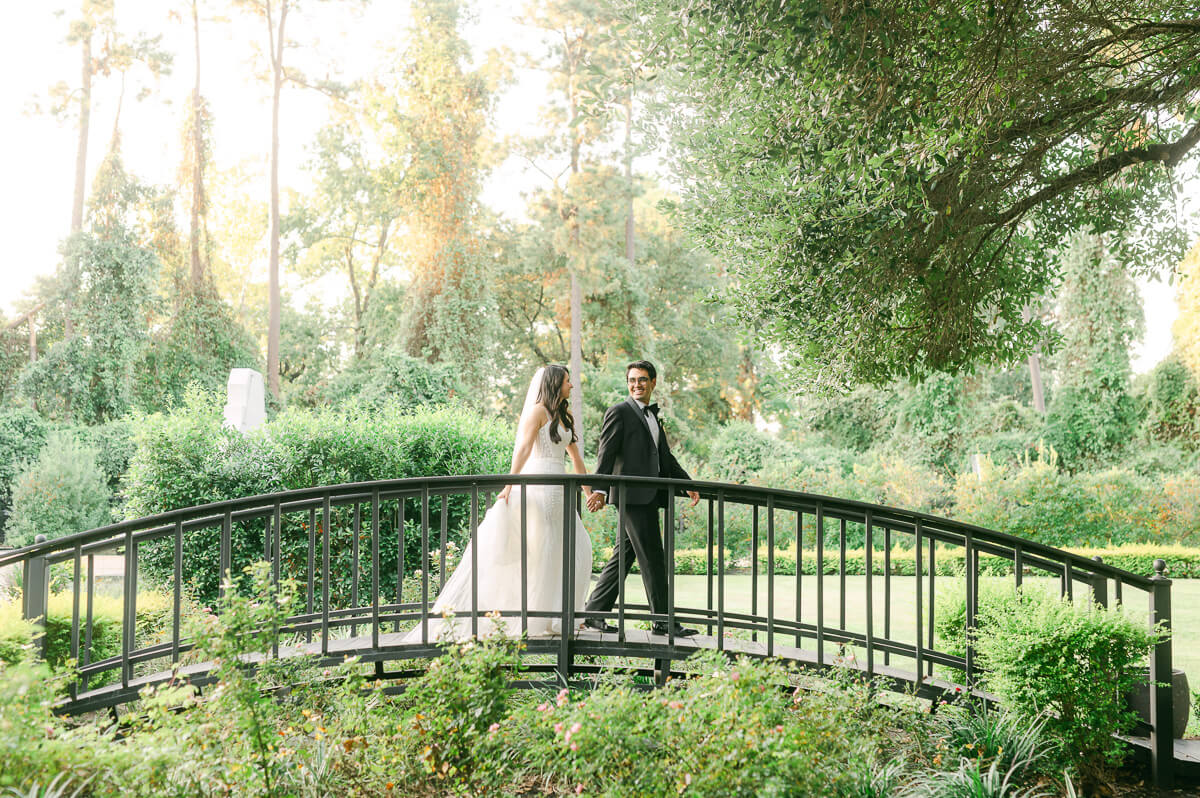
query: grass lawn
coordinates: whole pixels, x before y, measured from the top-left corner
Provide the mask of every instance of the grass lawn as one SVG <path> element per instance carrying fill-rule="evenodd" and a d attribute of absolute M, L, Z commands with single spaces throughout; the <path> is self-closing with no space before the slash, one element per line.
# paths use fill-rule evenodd
<path fill-rule="evenodd" d="M 1194 690 L 1200 687 L 1200 580 L 1175 580 L 1172 585 L 1172 627 L 1174 631 L 1173 665 L 1187 673 L 1190 687 Z M 912 643 L 917 632 L 914 577 L 893 576 L 890 626 L 892 639 Z M 866 624 L 866 576 L 846 576 L 846 630 L 864 632 Z M 707 578 L 703 576 L 679 575 L 676 579 L 676 606 L 703 608 L 707 606 Z M 725 576 L 725 611 L 751 612 L 751 576 L 740 574 Z M 795 577 L 777 575 L 775 583 L 775 617 L 795 618 Z M 827 626 L 840 626 L 839 577 L 827 575 L 824 579 L 824 615 Z M 801 618 L 808 623 L 816 620 L 817 579 L 812 575 L 801 579 Z M 873 578 L 874 633 L 883 636 L 885 618 L 884 581 L 882 575 Z M 936 581 L 935 614 L 939 603 L 963 594 L 963 580 L 940 576 Z M 1149 600 L 1144 592 L 1127 588 L 1123 599 L 1132 612 L 1144 613 Z M 627 601 L 638 604 L 645 601 L 640 576 L 632 574 L 626 583 Z M 757 613 L 766 615 L 768 594 L 765 577 L 759 576 Z M 1012 585 L 1011 577 L 982 577 L 980 587 Z M 1056 580 L 1026 578 L 1026 584 L 1041 582 L 1048 587 L 1057 586 Z M 923 587 L 924 613 L 928 612 L 928 580 L 925 576 Z M 912 666 L 912 662 L 892 658 L 897 667 Z M 1190 732 L 1200 732 L 1194 719 Z M 787 644 L 782 636 L 777 641 Z"/>

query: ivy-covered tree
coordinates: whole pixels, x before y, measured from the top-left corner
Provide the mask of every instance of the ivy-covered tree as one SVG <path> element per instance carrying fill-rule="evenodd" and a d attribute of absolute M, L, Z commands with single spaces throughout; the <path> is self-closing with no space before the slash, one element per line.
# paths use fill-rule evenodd
<path fill-rule="evenodd" d="M 1175 351 L 1196 380 L 1200 383 L 1200 239 L 1191 248 L 1177 267 L 1177 299 L 1179 314 L 1172 327 Z"/>
<path fill-rule="evenodd" d="M 629 1 L 625 5 L 646 50 L 656 54 L 663 100 L 657 107 L 657 127 L 670 142 L 685 201 L 679 217 L 702 242 L 729 262 L 737 292 L 728 295 L 742 320 L 790 354 L 799 373 L 820 384 L 885 383 L 895 376 L 1023 360 L 1046 335 L 1042 320 L 1022 310 L 1056 280 L 1058 265 L 1050 255 L 1077 229 L 1107 235 L 1119 261 L 1149 271 L 1173 264 L 1184 238 L 1172 219 L 1174 178 L 1200 141 L 1200 22 L 1194 3 L 1175 0 L 1071 2 L 1022 0 L 794 2 L 697 3 L 671 0 L 650 5 Z"/>
<path fill-rule="evenodd" d="M 1058 310 L 1063 341 L 1055 362 L 1057 378 L 1055 394 L 1047 414 L 1047 439 L 1058 451 L 1065 466 L 1074 470 L 1108 461 L 1132 442 L 1139 422 L 1139 410 L 1131 389 L 1130 345 L 1143 333 L 1144 321 L 1138 292 L 1126 269 L 1108 247 L 1104 236 L 1093 233 L 1076 234 L 1060 259 L 1064 275 Z"/>

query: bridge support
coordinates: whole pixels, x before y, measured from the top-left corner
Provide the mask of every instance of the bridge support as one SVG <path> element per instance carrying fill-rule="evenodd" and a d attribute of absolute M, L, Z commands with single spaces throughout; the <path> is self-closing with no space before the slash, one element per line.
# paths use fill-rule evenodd
<path fill-rule="evenodd" d="M 25 619 L 42 625 L 43 631 L 45 626 L 49 595 L 49 565 L 45 556 L 34 556 L 25 561 L 23 572 L 23 594 L 22 611 Z M 44 632 L 33 640 L 35 646 L 41 646 L 44 657 L 45 651 L 46 637 Z M 42 543 L 46 541 L 46 537 L 40 534 L 35 537 L 35 543 Z"/>
<path fill-rule="evenodd" d="M 1170 637 L 1171 613 L 1170 579 L 1165 578 L 1165 562 L 1161 558 L 1154 561 L 1154 575 L 1151 579 L 1150 606 L 1152 628 L 1164 632 L 1152 650 L 1150 663 L 1152 700 L 1150 705 L 1151 731 L 1151 773 L 1154 784 L 1160 789 L 1170 788 L 1174 780 L 1174 708 L 1172 678 L 1172 647 Z"/>

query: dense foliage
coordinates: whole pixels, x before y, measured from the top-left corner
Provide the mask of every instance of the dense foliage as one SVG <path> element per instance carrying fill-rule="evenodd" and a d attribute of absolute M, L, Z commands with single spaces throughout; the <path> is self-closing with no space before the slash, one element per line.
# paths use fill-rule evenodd
<path fill-rule="evenodd" d="M 678 220 L 730 263 L 734 278 L 726 292 L 742 321 L 781 346 L 803 376 L 828 386 L 872 382 L 989 362 L 1020 362 L 1046 335 L 1044 322 L 1026 308 L 1051 288 L 1058 271 L 1053 255 L 1069 236 L 1087 228 L 1099 234 L 1114 233 L 1122 262 L 1165 273 L 1187 244 L 1182 227 L 1168 222 L 1175 214 L 1173 176 L 1200 139 L 1198 123 L 1200 24 L 1192 4 L 1171 0 L 1142 4 L 1134 17 L 1121 0 L 1107 0 L 1082 9 L 1072 2 L 905 2 L 695 3 L 679 0 L 653 5 L 625 3 L 640 44 L 660 76 L 657 131 L 674 146 L 673 161 L 685 194 Z"/>
<path fill-rule="evenodd" d="M 16 478 L 12 490 L 12 508 L 5 530 L 6 541 L 11 545 L 20 546 L 32 543 L 36 535 L 43 534 L 49 539 L 61 537 L 105 525 L 111 521 L 109 487 L 97 463 L 98 451 L 81 443 L 69 432 L 57 431 L 51 433 L 45 447 L 33 463 Z"/>
<path fill-rule="evenodd" d="M 522 643 L 505 639 L 451 646 L 400 694 L 388 696 L 355 659 L 330 668 L 269 660 L 253 668 L 246 655 L 268 653 L 279 640 L 279 621 L 294 599 L 292 584 L 272 585 L 269 570 L 260 564 L 246 570 L 247 592 L 231 590 L 214 612 L 201 612 L 195 620 L 196 657 L 216 664 L 217 683 L 200 694 L 183 681 L 144 691 L 137 716 L 121 724 L 69 723 L 51 713 L 57 690 L 51 669 L 22 660 L 0 668 L 0 787 L 27 789 L 55 780 L 69 789 L 85 784 L 92 795 L 519 794 L 533 789 L 551 795 L 776 795 L 853 797 L 927 793 L 927 784 L 943 779 L 972 777 L 995 767 L 1023 786 L 1056 777 L 1056 745 L 1039 726 L 1020 727 L 1005 714 L 972 714 L 948 708 L 934 716 L 917 702 L 879 703 L 879 686 L 838 670 L 828 679 L 805 676 L 775 663 L 702 654 L 688 661 L 689 677 L 648 693 L 620 673 L 602 674 L 582 688 L 514 690 L 509 681 Z"/>
<path fill-rule="evenodd" d="M 511 429 L 458 405 L 410 411 L 402 401 L 379 408 L 350 404 L 340 409 L 286 410 L 248 436 L 224 427 L 218 396 L 193 391 L 175 411 L 138 419 L 137 446 L 124 485 L 125 511 L 130 518 L 218 501 L 306 487 L 408 477 L 506 472 L 512 449 Z M 214 599 L 220 577 L 211 559 L 219 547 L 219 529 L 209 529 L 185 536 L 184 569 L 193 579 L 195 597 L 209 603 Z M 336 574 L 330 586 L 336 592 L 345 588 L 355 565 L 352 561 L 350 508 L 339 508 L 329 529 Z M 306 563 L 309 519 L 307 512 L 287 516 L 283 528 L 284 570 L 299 569 Z M 262 554 L 264 527 L 262 521 L 234 524 L 232 556 L 235 570 Z M 382 507 L 380 567 L 384 573 L 395 573 L 397 556 L 396 511 L 394 502 Z M 166 577 L 174 571 L 170 546 L 146 545 L 143 564 L 149 577 Z M 447 522 L 458 544 L 468 509 L 460 499 L 449 503 Z M 405 556 L 409 569 L 419 568 L 420 535 L 410 527 L 405 534 Z M 431 504 L 431 525 L 441 525 L 442 504 Z M 406 518 L 419 517 L 419 503 L 409 502 Z"/>

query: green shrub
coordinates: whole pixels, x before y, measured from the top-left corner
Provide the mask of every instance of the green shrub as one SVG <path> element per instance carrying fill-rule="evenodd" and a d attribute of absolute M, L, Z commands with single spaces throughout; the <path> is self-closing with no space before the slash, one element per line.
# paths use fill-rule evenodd
<path fill-rule="evenodd" d="M 32 543 L 37 534 L 44 534 L 48 540 L 88 530 L 110 522 L 109 491 L 102 473 L 96 464 L 97 450 L 81 444 L 70 433 L 57 431 L 50 434 L 47 444 L 38 457 L 16 480 L 12 494 L 12 510 L 6 529 L 6 537 L 12 545 L 20 546 Z"/>
<path fill-rule="evenodd" d="M 1125 755 L 1125 745 L 1113 735 L 1130 730 L 1137 718 L 1127 706 L 1126 696 L 1136 681 L 1156 636 L 1121 610 L 1076 605 L 1040 591 L 1026 590 L 981 600 L 974 642 L 987 687 L 1008 709 L 1032 720 L 1045 715 L 1046 732 L 1059 739 L 1076 767 L 1086 776 L 1107 763 L 1116 763 Z"/>
<path fill-rule="evenodd" d="M 1147 376 L 1146 390 L 1143 400 L 1146 406 L 1145 428 L 1151 440 L 1177 442 L 1193 450 L 1200 445 L 1200 386 L 1177 354 L 1173 353 L 1158 364 Z"/>
<path fill-rule="evenodd" d="M 1191 499 L 1200 491 L 1200 478 L 1187 474 L 1147 478 L 1125 469 L 1115 468 L 1097 472 L 1069 475 L 1059 470 L 1053 461 L 1038 460 L 1011 467 L 985 465 L 981 478 L 970 472 L 959 476 L 954 487 L 953 515 L 956 519 L 1059 547 L 1135 543 L 1190 543 L 1200 541 L 1200 517 Z"/>
<path fill-rule="evenodd" d="M 31 651 L 32 640 L 36 632 L 36 627 L 22 617 L 20 601 L 0 601 L 0 663 L 13 664 L 26 658 Z"/>
<path fill-rule="evenodd" d="M 789 676 L 781 665 L 740 659 L 730 663 L 717 654 L 703 653 L 693 660 L 697 677 L 672 683 L 648 696 L 625 683 L 607 684 L 584 695 L 570 697 L 564 689 L 556 699 L 531 707 L 501 723 L 495 733 L 502 740 L 519 747 L 530 768 L 565 788 L 612 796 L 688 794 L 722 796 L 795 795 L 854 795 L 864 780 L 871 741 L 859 736 L 843 721 L 843 707 L 821 695 L 783 692 Z"/>
<path fill-rule="evenodd" d="M 406 686 L 405 699 L 413 706 L 404 723 L 414 732 L 424 772 L 437 780 L 453 784 L 470 782 L 474 763 L 481 761 L 480 753 L 487 748 L 490 737 L 489 728 L 505 719 L 511 689 L 511 669 L 519 663 L 520 642 L 505 638 L 497 638 L 481 645 L 472 642 L 449 644 L 442 657 L 431 662 L 425 674 Z"/>
<path fill-rule="evenodd" d="M 774 437 L 756 428 L 752 423 L 745 421 L 733 421 L 720 428 L 713 441 L 710 451 L 707 471 L 711 479 L 724 482 L 745 483 L 761 471 L 766 464 L 785 455 L 786 446 Z"/>
<path fill-rule="evenodd" d="M 504 425 L 456 405 L 409 412 L 398 404 L 375 409 L 357 405 L 344 409 L 288 410 L 246 436 L 223 427 L 219 396 L 191 391 L 182 407 L 171 413 L 146 416 L 138 422 L 137 449 L 125 482 L 126 516 L 136 517 L 223 500 L 247 497 L 270 492 L 354 482 L 408 477 L 507 472 L 512 453 L 512 432 Z M 184 571 L 191 576 L 195 598 L 205 604 L 214 601 L 219 583 L 216 561 L 219 551 L 219 529 L 209 527 L 184 537 Z M 331 593 L 341 601 L 350 584 L 353 528 L 351 508 L 337 508 L 330 519 Z M 284 517 L 282 551 L 285 575 L 300 575 L 307 564 L 308 513 Z M 235 523 L 232 538 L 232 566 L 235 573 L 262 556 L 264 523 Z M 396 502 L 385 502 L 381 509 L 380 572 L 397 572 Z M 148 577 L 166 583 L 173 572 L 173 548 L 166 541 L 144 545 L 141 564 Z M 453 540 L 461 547 L 469 513 L 469 499 L 457 496 L 449 502 L 447 523 Z M 420 539 L 418 527 L 409 523 L 404 534 L 405 564 L 409 573 L 419 566 Z M 441 527 L 442 502 L 434 500 L 429 508 L 432 529 Z M 360 570 L 369 574 L 370 545 L 360 546 Z M 419 518 L 419 500 L 408 500 L 405 519 Z"/>
<path fill-rule="evenodd" d="M 118 497 L 122 479 L 129 468 L 129 464 L 136 450 L 134 438 L 134 423 L 132 419 L 123 419 L 89 427 L 74 427 L 70 430 L 83 444 L 96 450 L 96 461 L 114 498 Z"/>
<path fill-rule="evenodd" d="M 44 445 L 50 426 L 31 408 L 16 406 L 0 409 L 0 534 L 3 534 L 3 523 L 11 507 L 11 490 L 17 476 L 26 469 L 29 462 L 33 461 Z"/>

